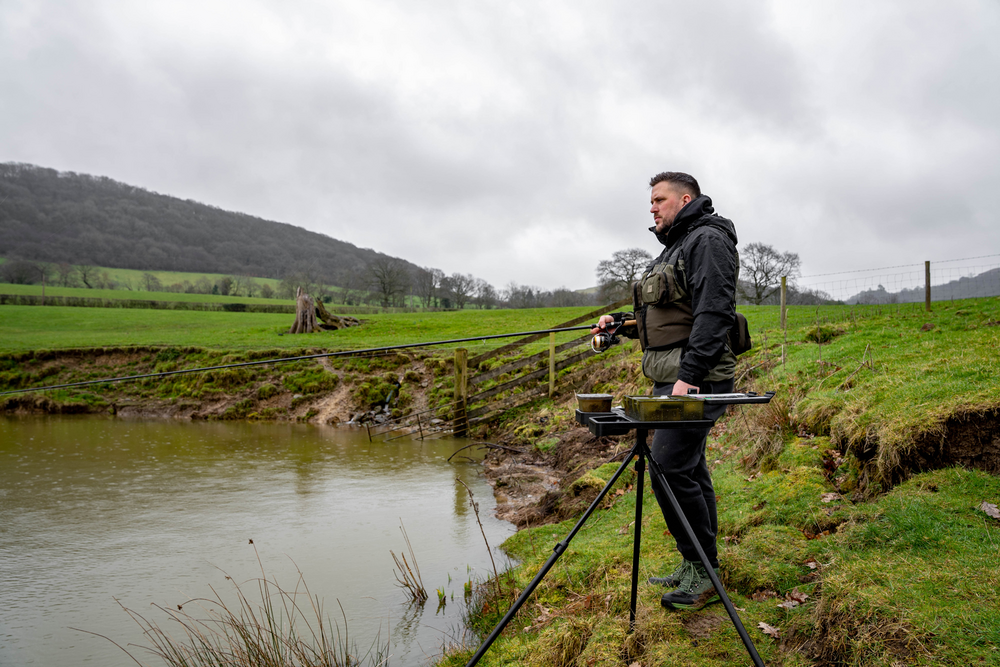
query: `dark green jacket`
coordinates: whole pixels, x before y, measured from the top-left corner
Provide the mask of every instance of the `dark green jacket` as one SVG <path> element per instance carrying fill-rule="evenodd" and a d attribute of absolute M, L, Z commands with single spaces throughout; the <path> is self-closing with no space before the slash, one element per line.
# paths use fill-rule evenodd
<path fill-rule="evenodd" d="M 715 214 L 710 197 L 703 195 L 688 203 L 679 213 L 666 233 L 656 234 L 658 241 L 665 246 L 660 256 L 649 265 L 647 271 L 669 264 L 675 267 L 679 288 L 685 293 L 681 302 L 642 306 L 638 296 L 635 305 L 640 322 L 660 320 L 683 321 L 691 329 L 681 328 L 682 334 L 668 337 L 670 344 L 658 346 L 653 335 L 644 349 L 643 372 L 654 381 L 665 383 L 680 380 L 696 386 L 705 380 L 716 381 L 733 378 L 736 357 L 728 347 L 727 335 L 735 320 L 735 296 L 739 266 L 736 231 L 732 221 Z M 646 309 L 645 318 L 641 316 L 642 307 Z M 662 312 L 651 312 L 658 307 Z"/>

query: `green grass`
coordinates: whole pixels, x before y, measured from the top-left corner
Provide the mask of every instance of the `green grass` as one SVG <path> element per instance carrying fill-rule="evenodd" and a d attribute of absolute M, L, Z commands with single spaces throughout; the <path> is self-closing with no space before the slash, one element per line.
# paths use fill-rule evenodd
<path fill-rule="evenodd" d="M 919 309 L 892 310 L 839 321 L 828 344 L 815 344 L 816 324 L 789 328 L 784 364 L 781 360 L 782 338 L 780 330 L 757 325 L 756 349 L 746 356 L 746 363 L 757 368 L 753 373 L 757 388 L 778 390 L 781 403 L 791 412 L 789 422 L 779 426 L 809 430 L 819 435 L 831 435 L 836 443 L 872 465 L 870 482 L 883 489 L 903 479 L 899 469 L 948 433 L 949 421 L 972 418 L 1000 407 L 1000 354 L 1000 298 L 993 297 L 935 304 L 932 313 Z M 766 319 L 751 311 L 747 314 L 753 323 Z"/>
<path fill-rule="evenodd" d="M 151 292 L 140 290 L 121 290 L 76 288 L 47 285 L 45 289 L 45 296 L 58 297 L 96 298 L 111 300 L 138 300 L 180 302 L 215 303 L 287 304 L 294 305 L 294 300 L 280 299 L 268 299 L 256 297 L 230 296 L 176 292 Z M 7 283 L 0 283 L 0 293 L 14 295 L 25 295 L 42 296 L 42 285 L 18 285 Z"/>
<path fill-rule="evenodd" d="M 104 267 L 96 267 L 95 276 L 106 273 L 111 280 L 120 285 L 130 284 L 134 290 L 138 291 L 143 283 L 143 276 L 147 273 L 152 274 L 165 286 L 180 284 L 187 281 L 193 284 L 201 278 L 205 278 L 212 284 L 216 283 L 225 277 L 234 274 L 214 273 L 196 273 L 153 270 L 149 271 Z M 276 279 L 262 278 L 252 278 L 260 285 L 268 284 L 277 291 L 281 281 Z M 17 293 L 8 291 L 9 284 L 1 284 L 0 289 L 3 293 Z M 129 292 L 123 286 L 118 292 Z M 53 287 L 49 284 L 46 288 L 46 293 Z M 6 260 L 0 257 L 0 263 Z M 38 285 L 39 293 L 42 286 Z M 36 292 L 26 292 L 32 295 Z M 96 290 L 84 290 L 90 292 Z"/>
<path fill-rule="evenodd" d="M 509 310 L 382 314 L 363 316 L 363 326 L 316 334 L 282 335 L 292 325 L 293 315 L 276 314 L 22 306 L 1 306 L 0 311 L 0 353 L 77 348 L 134 346 L 171 346 L 237 350 L 314 348 L 328 350 L 361 349 L 544 329 L 587 313 L 591 307 Z M 464 343 L 471 356 L 511 341 L 499 340 Z M 564 342 L 585 332 L 560 334 L 556 342 Z M 536 345 L 537 350 L 547 345 L 547 340 Z"/>

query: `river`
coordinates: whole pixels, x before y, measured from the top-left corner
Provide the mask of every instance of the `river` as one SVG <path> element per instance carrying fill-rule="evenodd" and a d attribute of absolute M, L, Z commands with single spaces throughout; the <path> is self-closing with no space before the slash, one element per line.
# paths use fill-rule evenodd
<path fill-rule="evenodd" d="M 253 599 L 261 569 L 285 589 L 294 590 L 300 571 L 312 594 L 323 599 L 326 612 L 343 626 L 342 605 L 351 639 L 364 651 L 376 637 L 389 640 L 392 666 L 426 665 L 448 640 L 460 633 L 464 583 L 483 578 L 493 570 L 488 552 L 461 479 L 473 489 L 498 569 L 507 564 L 497 547 L 515 528 L 493 517 L 494 500 L 476 462 L 446 458 L 470 441 L 401 439 L 370 443 L 364 430 L 295 424 L 254 424 L 231 422 L 136 421 L 88 417 L 0 418 L 0 665 L 123 666 L 136 664 L 108 638 L 126 647 L 145 664 L 160 665 L 161 661 L 135 645 L 149 645 L 119 603 L 167 629 L 176 629 L 163 611 L 218 592 L 231 600 L 234 581 Z M 396 582 L 392 555 L 407 553 L 400 522 L 408 533 L 430 601 L 421 606 L 411 604 Z M 445 589 L 447 603 L 439 610 L 435 590 Z"/>

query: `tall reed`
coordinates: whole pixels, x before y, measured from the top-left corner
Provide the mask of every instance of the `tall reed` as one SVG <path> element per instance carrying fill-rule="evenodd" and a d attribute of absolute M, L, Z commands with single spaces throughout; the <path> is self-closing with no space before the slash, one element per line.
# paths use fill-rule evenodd
<path fill-rule="evenodd" d="M 300 570 L 295 588 L 288 592 L 266 576 L 255 547 L 262 577 L 246 582 L 256 584 L 258 600 L 250 598 L 242 586 L 226 576 L 232 583 L 235 602 L 230 604 L 212 587 L 214 597 L 192 599 L 174 609 L 156 605 L 176 626 L 173 632 L 166 630 L 156 622 L 120 604 L 125 612 L 138 624 L 149 642 L 146 646 L 131 644 L 126 648 L 106 637 L 129 655 L 140 666 L 144 665 L 132 651 L 140 649 L 160 658 L 164 664 L 174 667 L 341 667 L 380 667 L 388 664 L 389 646 L 379 633 L 365 653 L 361 654 L 348 635 L 346 614 L 338 602 L 343 620 L 343 627 L 325 615 L 320 597 L 311 595 Z"/>

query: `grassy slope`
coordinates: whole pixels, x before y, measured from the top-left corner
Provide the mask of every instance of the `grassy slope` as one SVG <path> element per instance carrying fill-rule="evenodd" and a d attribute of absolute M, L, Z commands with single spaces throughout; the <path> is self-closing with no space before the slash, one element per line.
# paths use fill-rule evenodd
<path fill-rule="evenodd" d="M 744 360 L 759 389 L 777 389 L 779 398 L 768 408 L 746 408 L 719 428 L 723 436 L 710 442 L 720 513 L 723 580 L 767 665 L 805 665 L 820 660 L 849 665 L 1000 664 L 1000 523 L 977 508 L 984 501 L 1000 503 L 1000 478 L 981 471 L 949 468 L 920 473 L 896 470 L 896 479 L 910 479 L 879 495 L 852 494 L 864 465 L 846 451 L 852 447 L 874 447 L 879 453 L 872 464 L 888 475 L 922 436 L 939 431 L 948 415 L 998 409 L 1000 394 L 996 381 L 1000 298 L 937 304 L 933 313 L 906 307 L 820 313 L 819 320 L 835 320 L 834 338 L 821 348 L 808 340 L 817 321 L 815 309 L 793 310 L 784 365 L 774 309 L 747 309 L 759 347 Z M 749 659 L 721 605 L 688 614 L 667 614 L 658 605 L 661 590 L 642 586 L 636 633 L 626 634 L 634 492 L 594 516 L 481 665 L 749 664 Z M 523 588 L 573 524 L 566 522 L 519 532 L 504 546 L 524 564 L 513 573 Z M 656 504 L 648 495 L 644 504 L 642 577 L 672 571 L 677 559 Z M 507 605 L 491 603 L 478 627 L 490 629 Z M 792 610 L 777 605 L 795 590 L 809 597 Z M 764 635 L 757 626 L 763 622 L 780 629 L 780 640 Z M 462 665 L 470 653 L 464 650 L 441 662 L 445 665 Z M 551 427 L 569 428 L 568 406 Z M 605 390 L 632 379 L 625 368 Z M 616 465 L 608 464 L 596 472 L 607 479 Z"/>

